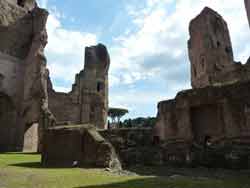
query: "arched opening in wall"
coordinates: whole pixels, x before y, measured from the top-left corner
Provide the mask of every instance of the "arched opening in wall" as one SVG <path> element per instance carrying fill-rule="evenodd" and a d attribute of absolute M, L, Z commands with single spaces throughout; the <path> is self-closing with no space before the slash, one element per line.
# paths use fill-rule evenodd
<path fill-rule="evenodd" d="M 37 123 L 33 123 L 31 124 L 26 126 L 25 130 L 24 139 L 23 151 L 30 152 L 37 152 L 38 150 L 39 135 L 38 134 L 39 124 Z"/>
<path fill-rule="evenodd" d="M 25 0 L 17 0 L 17 4 L 22 7 L 24 7 L 24 4 Z"/>
<path fill-rule="evenodd" d="M 17 143 L 19 138 L 21 138 L 17 135 L 20 130 L 16 127 L 16 120 L 17 116 L 14 104 L 12 100 L 9 96 L 4 93 L 0 92 L 0 152 L 3 151 L 17 151 Z"/>

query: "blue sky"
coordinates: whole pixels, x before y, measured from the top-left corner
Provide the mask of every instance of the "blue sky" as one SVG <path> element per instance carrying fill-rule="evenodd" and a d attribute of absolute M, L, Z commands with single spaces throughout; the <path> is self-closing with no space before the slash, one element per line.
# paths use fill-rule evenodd
<path fill-rule="evenodd" d="M 197 15 L 205 6 L 209 6 L 219 12 L 228 23 L 231 35 L 235 58 L 235 60 L 245 63 L 250 54 L 250 29 L 249 31 L 243 0 L 170 0 L 59 0 L 39 0 L 39 5 L 49 10 L 50 14 L 47 25 L 49 40 L 46 51 L 50 73 L 54 87 L 58 91 L 70 91 L 71 85 L 74 81 L 74 76 L 84 67 L 84 47 L 101 43 L 105 44 L 108 48 L 111 58 L 111 65 L 109 74 L 110 84 L 110 97 L 109 95 L 110 106 L 128 108 L 130 112 L 126 117 L 149 116 L 155 116 L 157 112 L 157 103 L 162 100 L 170 99 L 174 97 L 178 91 L 190 88 L 190 71 L 189 62 L 187 54 L 188 27 L 189 21 Z"/>

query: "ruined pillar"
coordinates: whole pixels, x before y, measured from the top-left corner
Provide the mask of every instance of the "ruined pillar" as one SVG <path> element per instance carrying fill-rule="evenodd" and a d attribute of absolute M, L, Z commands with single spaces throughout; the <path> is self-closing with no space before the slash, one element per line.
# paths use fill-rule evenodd
<path fill-rule="evenodd" d="M 199 88 L 207 86 L 212 85 L 216 76 L 224 71 L 229 67 L 231 67 L 234 61 L 232 46 L 228 28 L 227 24 L 221 16 L 217 12 L 207 7 L 202 10 L 202 11 L 197 17 L 192 20 L 189 27 L 190 37 L 188 43 L 189 57 L 191 64 L 191 83 L 193 88 Z"/>

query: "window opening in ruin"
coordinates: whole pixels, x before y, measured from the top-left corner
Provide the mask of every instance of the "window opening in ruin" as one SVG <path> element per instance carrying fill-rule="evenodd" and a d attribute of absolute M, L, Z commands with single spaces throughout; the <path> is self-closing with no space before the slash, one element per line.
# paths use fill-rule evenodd
<path fill-rule="evenodd" d="M 97 85 L 97 91 L 100 92 L 102 88 L 101 86 L 102 86 L 101 82 L 98 82 Z"/>
<path fill-rule="evenodd" d="M 160 137 L 158 136 L 154 136 L 153 139 L 153 145 L 159 145 L 160 143 Z"/>
<path fill-rule="evenodd" d="M 24 0 L 17 0 L 17 4 L 22 7 L 24 7 Z"/>
<path fill-rule="evenodd" d="M 221 45 L 219 41 L 217 41 L 217 47 L 221 47 L 219 46 Z"/>
<path fill-rule="evenodd" d="M 205 149 L 211 145 L 211 137 L 208 135 L 206 135 L 204 139 L 204 149 Z"/>
<path fill-rule="evenodd" d="M 193 68 L 194 76 L 195 78 L 197 75 L 197 73 L 195 68 Z"/>
<path fill-rule="evenodd" d="M 230 54 L 232 50 L 231 49 L 230 47 L 226 47 L 225 49 L 226 53 Z"/>
<path fill-rule="evenodd" d="M 204 72 L 205 64 L 205 57 L 203 55 L 201 58 L 201 66 Z"/>

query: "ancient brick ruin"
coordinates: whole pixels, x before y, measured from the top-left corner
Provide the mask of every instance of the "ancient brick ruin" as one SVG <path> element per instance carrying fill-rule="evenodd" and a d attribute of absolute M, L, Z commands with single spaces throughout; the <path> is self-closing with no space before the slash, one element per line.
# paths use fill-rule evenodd
<path fill-rule="evenodd" d="M 99 128 L 105 128 L 107 119 L 108 103 L 108 73 L 110 61 L 109 55 L 105 45 L 99 44 L 85 49 L 85 60 L 84 69 L 80 73 L 76 75 L 75 82 L 72 87 L 72 91 L 68 93 L 62 93 L 54 91 L 49 76 L 49 72 L 46 67 L 46 58 L 44 54 L 44 49 L 47 43 L 46 25 L 48 14 L 46 10 L 39 8 L 34 0 L 4 0 L 0 2 L 0 102 L 0 120 L 1 124 L 0 129 L 0 151 L 37 151 L 42 149 L 43 133 L 47 128 L 61 124 L 78 124 L 91 123 Z"/>
<path fill-rule="evenodd" d="M 120 160 L 124 166 L 139 164 L 146 165 L 166 165 L 170 164 L 187 165 L 203 165 L 220 167 L 241 168 L 250 167 L 250 60 L 244 64 L 234 61 L 233 51 L 227 24 L 219 14 L 210 8 L 204 8 L 200 14 L 190 22 L 188 47 L 189 57 L 191 65 L 191 79 L 192 89 L 179 92 L 174 99 L 160 102 L 158 106 L 157 123 L 153 129 L 123 129 L 105 130 L 107 121 L 108 101 L 108 74 L 110 59 L 108 51 L 104 45 L 100 44 L 85 48 L 85 54 L 84 69 L 77 74 L 72 89 L 69 93 L 56 92 L 53 88 L 46 65 L 46 58 L 44 54 L 44 49 L 47 43 L 47 36 L 45 27 L 48 15 L 47 11 L 39 8 L 34 0 L 1 0 L 0 5 L 0 128 L 0 151 L 42 151 L 42 165 L 49 166 L 72 166 L 76 161 L 78 166 L 86 166 L 86 165 L 121 169 Z M 249 16 L 249 1 L 245 0 L 246 7 Z"/>
<path fill-rule="evenodd" d="M 22 150 L 23 148 L 33 148 L 28 144 L 35 142 L 37 148 L 41 137 L 36 130 L 31 134 L 24 134 L 28 131 L 29 132 L 34 130 L 34 126 L 41 130 L 43 130 L 45 118 L 49 122 L 54 121 L 48 108 L 47 81 L 48 72 L 46 68 L 46 59 L 44 55 L 44 48 L 47 42 L 47 36 L 45 28 L 48 12 L 45 10 L 37 7 L 35 1 L 31 0 L 23 2 L 22 7 L 17 1 L 11 0 L 2 0 L 0 8 L 0 93 L 0 120 L 1 124 L 0 129 L 1 134 L 0 141 L 0 151 L 13 151 Z M 32 135 L 32 142 L 28 141 L 24 142 L 25 138 L 25 135 Z M 37 127 L 37 123 L 39 123 L 39 127 Z"/>
<path fill-rule="evenodd" d="M 85 52 L 85 58 L 84 69 L 77 74 L 75 78 L 75 82 L 72 87 L 72 91 L 68 93 L 55 92 L 52 87 L 50 79 L 48 83 L 49 104 L 49 108 L 52 112 L 56 119 L 58 124 L 79 124 L 90 123 L 94 125 L 98 128 L 105 128 L 107 123 L 108 101 L 108 73 L 110 62 L 109 54 L 105 46 L 101 44 L 96 45 L 98 46 L 86 47 Z"/>
<path fill-rule="evenodd" d="M 248 64 L 243 66 L 240 62 L 234 62 L 233 50 L 232 49 L 231 41 L 228 29 L 227 24 L 219 14 L 209 8 L 205 8 L 196 18 L 191 21 L 189 29 L 190 33 L 190 38 L 188 42 L 188 47 L 189 57 L 191 65 L 191 84 L 193 88 L 200 88 L 208 86 L 217 85 L 230 84 L 236 82 L 250 79 L 249 75 L 249 68 Z"/>
<path fill-rule="evenodd" d="M 189 163 L 193 162 L 223 167 L 228 167 L 233 165 L 230 163 L 244 163 L 237 165 L 243 167 L 249 167 L 250 141 L 250 124 L 249 120 L 250 102 L 250 95 L 249 62 L 243 65 L 240 63 L 235 63 L 233 59 L 233 53 L 227 25 L 221 16 L 210 8 L 205 8 L 190 24 L 190 39 L 188 43 L 189 54 L 191 65 L 192 85 L 193 89 L 179 92 L 174 100 L 163 101 L 158 104 L 158 108 L 157 123 L 155 129 L 155 136 L 159 136 L 161 140 L 165 143 L 164 156 L 166 161 Z"/>

